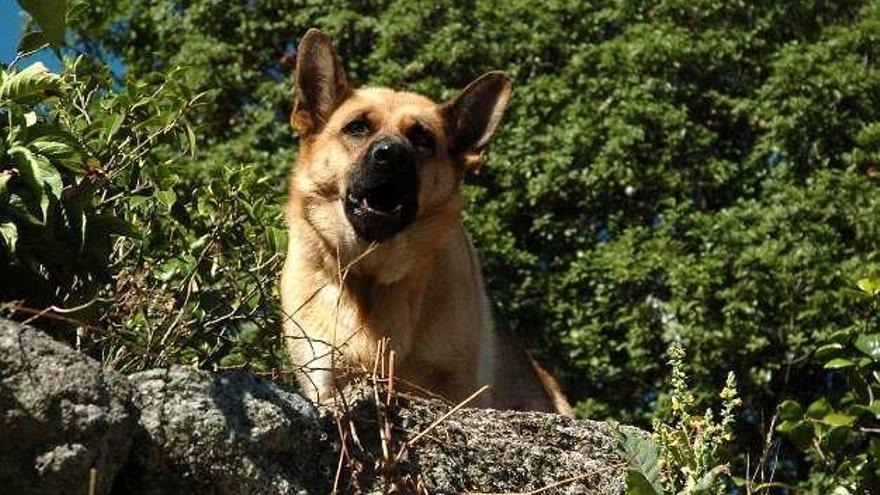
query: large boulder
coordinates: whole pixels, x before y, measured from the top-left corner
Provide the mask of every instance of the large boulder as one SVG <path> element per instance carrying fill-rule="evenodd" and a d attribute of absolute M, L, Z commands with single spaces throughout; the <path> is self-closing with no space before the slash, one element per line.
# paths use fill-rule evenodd
<path fill-rule="evenodd" d="M 181 367 L 137 373 L 130 378 L 137 388 L 141 430 L 136 437 L 129 466 L 120 480 L 121 493 L 285 494 L 296 493 L 330 493 L 335 483 L 341 493 L 411 493 L 526 492 L 560 483 L 554 493 L 609 495 L 624 493 L 622 462 L 615 448 L 615 429 L 606 423 L 579 421 L 553 414 L 471 409 L 460 409 L 430 429 L 431 424 L 450 410 L 450 404 L 397 394 L 386 406 L 385 394 L 367 386 L 351 391 L 347 401 L 317 409 L 300 396 L 285 390 L 275 383 L 244 373 L 215 374 Z M 340 461 L 340 448 L 344 444 L 346 453 Z M 421 431 L 427 434 L 409 444 Z"/>
<path fill-rule="evenodd" d="M 103 370 L 97 362 L 55 341 L 39 331 L 0 318 L 0 492 L 14 494 L 70 494 L 109 493 L 116 474 L 128 457 L 130 443 L 137 419 L 137 411 L 132 402 L 132 388 L 124 376 Z"/>
<path fill-rule="evenodd" d="M 333 459 L 331 439 L 325 433 L 316 408 L 305 399 L 268 380 L 240 372 L 218 374 L 181 367 L 172 367 L 135 374 L 129 378 L 137 390 L 137 404 L 141 410 L 140 423 L 130 461 L 119 483 L 122 493 L 169 494 L 262 494 L 323 493 Z"/>
<path fill-rule="evenodd" d="M 342 430 L 356 431 L 358 442 L 348 435 L 347 449 L 350 459 L 345 462 L 351 475 L 346 481 L 348 486 L 376 493 L 386 493 L 396 490 L 402 493 L 543 493 L 597 495 L 622 495 L 625 491 L 625 463 L 616 447 L 618 440 L 617 426 L 602 422 L 576 420 L 556 414 L 478 409 L 461 409 L 447 416 L 452 406 L 436 400 L 397 395 L 388 408 L 383 406 L 382 394 L 375 394 L 367 387 L 349 404 L 341 418 Z M 626 427 L 632 433 L 645 434 L 639 430 Z"/>
<path fill-rule="evenodd" d="M 38 331 L 0 319 L 0 485 L 4 493 L 89 493 L 90 473 L 97 473 L 97 493 L 140 494 L 291 494 L 362 493 L 468 493 L 528 492 L 598 495 L 623 495 L 625 466 L 617 451 L 615 427 L 606 423 L 575 420 L 551 414 L 469 409 L 451 410 L 452 404 L 398 394 L 387 395 L 367 382 L 332 406 L 317 407 L 283 385 L 244 372 L 214 373 L 181 367 L 148 371 L 123 378 Z"/>

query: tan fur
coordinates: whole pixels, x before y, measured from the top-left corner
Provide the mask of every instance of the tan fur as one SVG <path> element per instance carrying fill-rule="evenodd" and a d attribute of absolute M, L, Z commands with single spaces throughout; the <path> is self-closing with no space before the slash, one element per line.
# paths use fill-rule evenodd
<path fill-rule="evenodd" d="M 386 338 L 396 355 L 395 374 L 404 381 L 456 402 L 488 383 L 491 387 L 479 404 L 489 407 L 571 412 L 553 378 L 539 367 L 517 344 L 494 329 L 476 252 L 458 220 L 463 204 L 460 188 L 465 170 L 480 161 L 481 152 L 501 118 L 509 92 L 509 84 L 498 72 L 464 90 L 461 97 L 440 105 L 420 95 L 383 88 L 350 89 L 326 37 L 312 29 L 302 41 L 298 62 L 298 92 L 292 122 L 302 137 L 299 155 L 290 183 L 290 195 L 286 210 L 290 241 L 281 282 L 285 337 L 292 359 L 300 367 L 299 380 L 305 392 L 320 401 L 332 397 L 348 371 L 369 370 L 380 339 Z M 346 218 L 342 201 L 347 173 L 357 165 L 368 143 L 350 139 L 340 131 L 354 116 L 366 114 L 378 134 L 403 136 L 416 120 L 435 135 L 436 152 L 419 163 L 418 213 L 414 222 L 386 242 L 371 244 L 359 239 Z M 493 97 L 484 105 L 466 98 L 483 98 L 486 93 Z M 482 117 L 471 134 L 469 116 Z M 462 135 L 469 138 L 467 149 L 457 149 Z"/>

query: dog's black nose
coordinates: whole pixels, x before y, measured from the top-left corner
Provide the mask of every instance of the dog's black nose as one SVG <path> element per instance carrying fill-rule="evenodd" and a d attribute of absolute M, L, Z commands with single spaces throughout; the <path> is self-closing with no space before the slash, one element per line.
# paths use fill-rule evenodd
<path fill-rule="evenodd" d="M 406 144 L 396 140 L 388 138 L 383 138 L 374 142 L 370 151 L 370 155 L 374 163 L 378 165 L 385 165 L 404 162 L 410 159 L 410 151 Z"/>

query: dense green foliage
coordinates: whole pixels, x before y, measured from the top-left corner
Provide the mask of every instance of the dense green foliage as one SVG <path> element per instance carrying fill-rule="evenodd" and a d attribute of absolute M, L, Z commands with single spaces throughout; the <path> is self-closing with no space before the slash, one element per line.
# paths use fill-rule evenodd
<path fill-rule="evenodd" d="M 206 96 L 183 83 L 180 71 L 144 74 L 120 84 L 104 65 L 87 56 L 67 59 L 62 75 L 51 74 L 40 64 L 0 72 L 0 208 L 0 300 L 3 313 L 28 318 L 45 317 L 44 326 L 54 328 L 58 336 L 74 342 L 79 347 L 118 369 L 132 371 L 175 361 L 209 367 L 251 364 L 260 370 L 277 367 L 278 304 L 273 288 L 285 241 L 273 188 L 252 170 L 234 162 L 223 162 L 197 181 L 191 180 L 197 141 L 189 116 Z M 21 45 L 48 39 L 28 34 Z"/>
<path fill-rule="evenodd" d="M 79 157 L 103 170 L 114 152 L 128 160 L 90 198 L 85 214 L 125 221 L 126 228 L 102 233 L 100 257 L 88 259 L 74 219 L 59 217 L 50 235 L 77 264 L 64 263 L 67 278 L 56 281 L 50 266 L 59 254 L 42 252 L 43 226 L 29 234 L 0 197 L 3 234 L 17 227 L 18 255 L 4 250 L 1 271 L 12 257 L 16 277 L 62 288 L 25 297 L 5 283 L 4 300 L 23 299 L 33 307 L 92 305 L 74 315 L 105 328 L 112 345 L 93 348 L 132 369 L 169 361 L 274 368 L 278 317 L 273 287 L 282 235 L 279 208 L 297 144 L 287 123 L 295 41 L 311 26 L 329 33 L 355 82 L 406 87 L 443 99 L 487 69 L 505 69 L 517 82 L 511 108 L 482 174 L 469 179 L 467 223 L 481 252 L 500 322 L 515 329 L 559 375 L 582 415 L 645 423 L 667 404 L 663 354 L 670 341 L 680 338 L 688 351 L 696 402 L 713 404 L 729 370 L 736 373 L 743 405 L 737 428 L 737 453 L 758 455 L 777 403 L 786 398 L 808 404 L 826 395 L 836 402 L 847 393 L 846 370 L 827 369 L 812 352 L 860 324 L 861 303 L 847 294 L 857 276 L 880 267 L 880 3 L 873 1 L 728 2 L 717 0 L 495 2 L 447 0 L 428 3 L 405 0 L 345 1 L 74 1 L 68 44 L 100 59 L 125 61 L 125 82 L 105 78 L 86 109 L 74 104 L 78 79 L 47 103 L 2 103 L 4 152 L 16 165 L 0 165 L 0 175 L 28 164 L 15 130 L 15 119 L 34 109 L 43 122 L 79 139 Z M 11 186 L 44 190 L 52 208 L 64 210 L 64 189 L 76 190 L 88 176 L 45 154 L 63 183 L 28 184 L 27 174 L 16 174 Z M 142 140 L 178 109 L 184 111 L 162 142 L 149 142 L 150 151 L 134 158 L 120 131 Z M 806 478 L 806 463 L 782 462 L 773 468 L 780 479 Z M 135 296 L 150 303 L 125 305 L 101 303 Z M 780 454 L 797 460 L 795 441 Z M 70 81 L 80 66 L 71 63 L 63 80 Z M 31 197 L 30 212 L 45 226 Z M 75 284 L 97 280 L 90 292 Z"/>
<path fill-rule="evenodd" d="M 788 400 L 779 404 L 778 411 L 781 422 L 777 429 L 798 448 L 807 452 L 815 469 L 804 485 L 811 493 L 867 493 L 877 493 L 880 488 L 880 399 L 880 382 L 877 378 L 880 373 L 880 275 L 874 274 L 858 281 L 859 294 L 864 302 L 865 315 L 862 321 L 831 336 L 825 344 L 816 349 L 814 356 L 827 369 L 841 371 L 836 376 L 844 385 L 814 401 L 805 408 L 797 400 Z"/>

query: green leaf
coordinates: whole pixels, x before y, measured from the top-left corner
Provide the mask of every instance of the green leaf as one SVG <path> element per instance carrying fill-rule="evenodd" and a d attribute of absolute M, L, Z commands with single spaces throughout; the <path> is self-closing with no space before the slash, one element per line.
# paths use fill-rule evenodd
<path fill-rule="evenodd" d="M 22 54 L 35 52 L 49 44 L 49 42 L 44 33 L 40 31 L 32 31 L 23 36 L 18 45 L 17 52 Z"/>
<path fill-rule="evenodd" d="M 618 448 L 626 459 L 629 466 L 627 474 L 627 495 L 660 495 L 664 493 L 660 482 L 659 447 L 649 439 L 621 429 L 619 435 Z"/>
<path fill-rule="evenodd" d="M 5 77 L 0 85 L 0 104 L 8 102 L 22 102 L 33 97 L 44 97 L 58 92 L 60 85 L 60 79 L 58 75 L 51 72 L 39 61 L 18 72 Z"/>
<path fill-rule="evenodd" d="M 872 273 L 866 277 L 858 280 L 856 284 L 860 290 L 870 295 L 876 295 L 880 294 L 880 273 Z"/>
<path fill-rule="evenodd" d="M 105 123 L 105 141 L 109 144 L 112 139 L 120 128 L 125 119 L 125 114 L 116 114 L 107 119 Z"/>
<path fill-rule="evenodd" d="M 55 141 L 45 140 L 38 138 L 27 145 L 34 151 L 49 158 L 59 158 L 66 157 L 73 153 L 74 149 L 69 144 Z"/>
<path fill-rule="evenodd" d="M 38 162 L 43 182 L 47 189 L 55 199 L 60 199 L 63 188 L 64 187 L 61 176 L 57 169 L 47 160 L 43 157 L 39 157 Z"/>
<path fill-rule="evenodd" d="M 12 171 L 2 171 L 0 174 L 0 196 L 1 198 L 8 188 L 8 183 L 12 177 Z"/>
<path fill-rule="evenodd" d="M 170 190 L 160 190 L 155 192 L 154 196 L 161 204 L 165 206 L 166 212 L 170 211 L 177 198 L 176 194 Z"/>
<path fill-rule="evenodd" d="M 815 351 L 815 357 L 820 361 L 827 361 L 838 355 L 843 348 L 843 345 L 839 343 L 834 343 L 821 346 Z"/>
<path fill-rule="evenodd" d="M 806 450 L 810 446 L 814 433 L 814 428 L 809 424 L 803 421 L 784 421 L 777 426 L 777 430 L 781 433 L 793 444 L 800 450 Z"/>
<path fill-rule="evenodd" d="M 876 438 L 872 438 L 868 447 L 868 451 L 870 452 L 873 457 L 875 462 L 880 459 L 880 439 Z"/>
<path fill-rule="evenodd" d="M 197 150 L 197 139 L 194 130 L 188 123 L 185 127 L 187 135 L 188 140 L 188 144 L 191 158 L 194 158 Z"/>
<path fill-rule="evenodd" d="M 6 246 L 10 253 L 14 254 L 16 250 L 18 235 L 17 226 L 11 222 L 0 222 L 0 238 Z"/>
<path fill-rule="evenodd" d="M 869 418 L 873 418 L 874 414 L 868 405 L 864 404 L 854 404 L 849 406 L 846 410 L 846 414 L 854 416 L 857 418 L 864 417 Z"/>
<path fill-rule="evenodd" d="M 663 491 L 656 491 L 659 489 L 652 484 L 642 472 L 632 469 L 628 469 L 626 476 L 626 495 L 662 495 Z"/>
<path fill-rule="evenodd" d="M 247 363 L 247 359 L 239 352 L 232 352 L 221 359 L 219 363 L 221 367 L 232 367 L 241 366 Z"/>
<path fill-rule="evenodd" d="M 6 152 L 16 163 L 22 178 L 26 185 L 36 197 L 38 201 L 42 201 L 44 194 L 43 180 L 39 158 L 28 148 L 21 146 L 13 146 Z"/>
<path fill-rule="evenodd" d="M 91 215 L 89 228 L 91 233 L 96 233 L 102 236 L 115 235 L 123 236 L 131 238 L 139 238 L 141 235 L 137 228 L 125 219 L 108 214 Z"/>
<path fill-rule="evenodd" d="M 853 360 L 845 358 L 835 358 L 825 364 L 823 368 L 830 369 L 843 369 L 852 367 L 856 364 Z"/>
<path fill-rule="evenodd" d="M 822 422 L 836 427 L 839 426 L 848 426 L 852 425 L 856 418 L 855 416 L 844 415 L 844 414 L 833 412 L 826 415 L 822 418 Z"/>
<path fill-rule="evenodd" d="M 777 408 L 779 419 L 783 421 L 794 421 L 802 419 L 804 412 L 802 406 L 797 401 L 791 400 L 786 400 L 778 405 Z"/>
<path fill-rule="evenodd" d="M 806 412 L 806 416 L 812 419 L 818 420 L 824 417 L 829 414 L 832 410 L 831 405 L 827 399 L 823 397 L 811 403 Z"/>
<path fill-rule="evenodd" d="M 696 495 L 708 493 L 716 486 L 716 481 L 719 475 L 725 474 L 729 474 L 729 467 L 726 465 L 720 465 L 713 468 L 703 475 L 694 485 L 691 489 L 685 490 L 684 494 L 689 495 Z"/>
<path fill-rule="evenodd" d="M 860 351 L 875 360 L 880 360 L 880 334 L 861 334 L 856 340 L 854 346 Z"/>
<path fill-rule="evenodd" d="M 287 235 L 286 230 L 275 227 L 268 227 L 266 230 L 266 237 L 269 245 L 273 251 L 283 253 L 287 245 Z"/>
<path fill-rule="evenodd" d="M 57 141 L 46 138 L 40 137 L 28 144 L 28 147 L 35 152 L 49 159 L 52 163 L 60 166 L 67 170 L 79 175 L 83 175 L 85 171 L 81 153 L 75 147 L 68 143 L 61 141 Z"/>
<path fill-rule="evenodd" d="M 60 46 L 64 36 L 67 8 L 67 0 L 17 0 L 22 8 L 27 11 L 42 30 L 50 44 L 56 49 Z"/>

